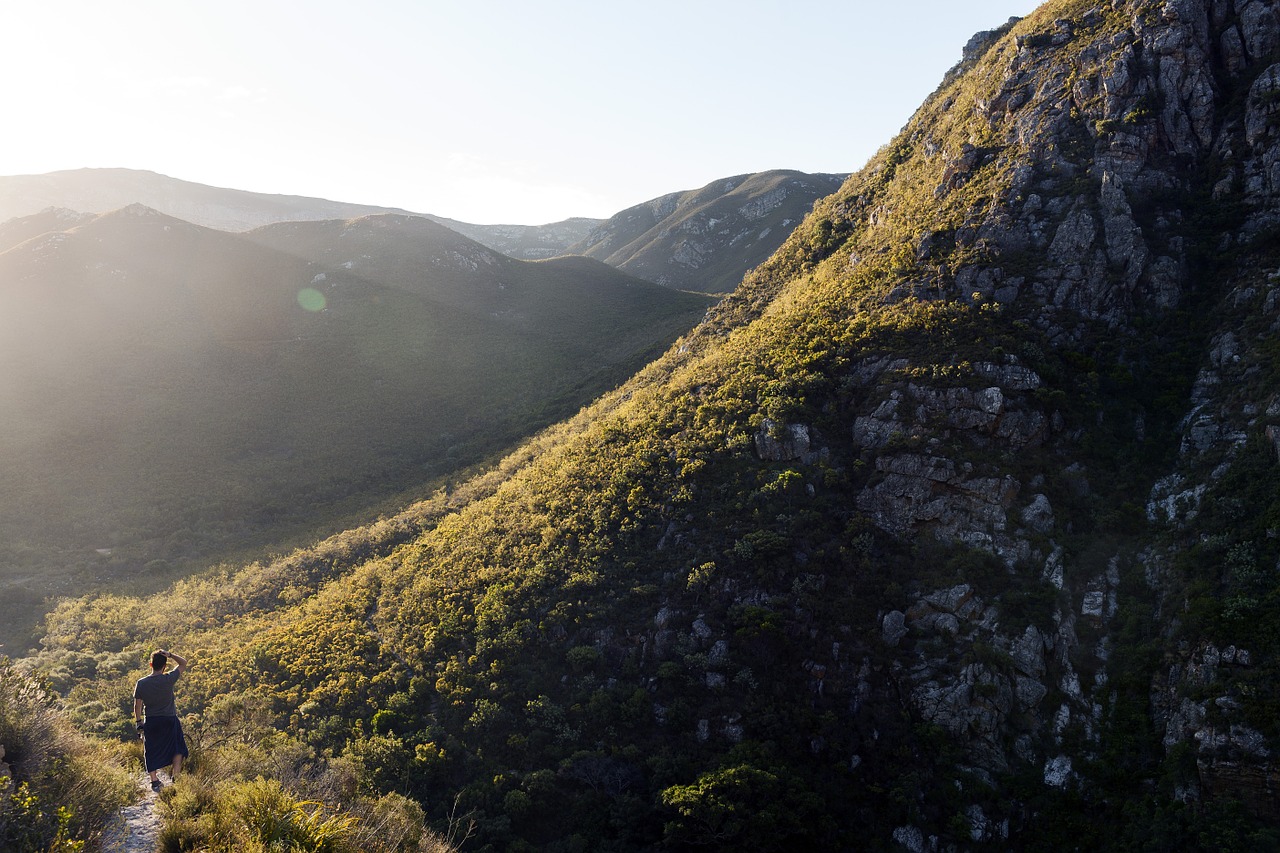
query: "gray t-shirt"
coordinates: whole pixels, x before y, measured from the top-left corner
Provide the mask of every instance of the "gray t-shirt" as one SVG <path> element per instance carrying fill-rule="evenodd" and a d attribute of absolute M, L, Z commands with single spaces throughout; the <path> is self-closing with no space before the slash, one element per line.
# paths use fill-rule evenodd
<path fill-rule="evenodd" d="M 153 673 L 139 680 L 135 685 L 134 697 L 142 700 L 148 717 L 161 716 L 177 716 L 174 692 L 174 684 L 181 673 L 177 668 L 169 672 L 160 674 Z"/>

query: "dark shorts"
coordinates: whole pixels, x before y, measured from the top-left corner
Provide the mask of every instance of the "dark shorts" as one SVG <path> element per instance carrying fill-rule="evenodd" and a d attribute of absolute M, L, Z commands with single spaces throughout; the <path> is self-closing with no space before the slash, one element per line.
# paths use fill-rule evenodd
<path fill-rule="evenodd" d="M 189 755 L 179 718 L 166 716 L 147 717 L 143 728 L 145 761 L 146 770 L 150 772 L 172 764 L 174 756 L 179 755 L 185 757 Z"/>

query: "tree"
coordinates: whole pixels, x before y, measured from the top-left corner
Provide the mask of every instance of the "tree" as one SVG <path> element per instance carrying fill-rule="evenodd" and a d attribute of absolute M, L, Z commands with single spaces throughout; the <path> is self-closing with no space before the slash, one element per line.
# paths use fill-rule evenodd
<path fill-rule="evenodd" d="M 813 835 L 811 818 L 822 810 L 816 798 L 783 771 L 776 773 L 747 764 L 739 764 L 704 773 L 692 784 L 667 787 L 661 794 L 662 805 L 675 810 L 676 816 L 665 824 L 665 839 L 677 847 L 700 846 L 756 851 L 790 849 L 800 840 Z"/>

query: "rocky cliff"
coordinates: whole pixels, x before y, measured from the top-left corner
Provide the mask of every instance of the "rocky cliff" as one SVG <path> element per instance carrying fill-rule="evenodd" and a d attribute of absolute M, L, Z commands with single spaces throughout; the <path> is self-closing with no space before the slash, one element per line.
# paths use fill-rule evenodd
<path fill-rule="evenodd" d="M 880 684 L 922 720 L 963 743 L 964 761 L 979 778 L 1034 766 L 1044 785 L 1096 796 L 1123 739 L 1154 730 L 1162 747 L 1144 759 L 1162 767 L 1163 779 L 1136 779 L 1194 810 L 1233 799 L 1268 821 L 1279 817 L 1272 667 L 1260 663 L 1256 641 L 1275 654 L 1274 639 L 1254 621 L 1267 618 L 1277 569 L 1271 508 L 1276 478 L 1275 332 L 1280 302 L 1275 264 L 1280 9 L 1267 2 L 1117 2 L 1111 4 L 1051 3 L 1017 25 L 974 38 L 962 63 L 867 175 L 856 176 L 830 205 L 829 231 L 850 235 L 834 253 L 852 268 L 884 254 L 902 252 L 896 283 L 883 298 L 954 301 L 1013 321 L 1008 340 L 992 334 L 985 354 L 935 341 L 930 357 L 864 358 L 849 375 L 861 401 L 846 415 L 852 439 L 872 474 L 855 503 L 881 530 L 907 540 L 926 536 L 987 551 L 1015 575 L 1036 576 L 1052 590 L 1037 618 L 1010 618 L 1007 587 L 1001 609 L 966 584 L 919 589 L 879 616 L 887 660 Z M 854 698 L 876 691 L 865 661 L 824 661 Z M 1009 839 L 1010 825 L 972 803 L 964 808 L 974 841 Z M 893 837 L 909 849 L 932 849 L 938 829 L 906 824 Z M 1027 365 L 1073 368 L 1075 392 Z"/>

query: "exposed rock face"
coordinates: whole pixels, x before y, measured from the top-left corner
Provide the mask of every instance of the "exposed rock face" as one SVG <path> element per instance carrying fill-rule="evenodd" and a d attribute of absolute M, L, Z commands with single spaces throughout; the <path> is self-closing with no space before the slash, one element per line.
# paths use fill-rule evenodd
<path fill-rule="evenodd" d="M 908 632 L 906 625 L 905 616 L 901 611 L 894 610 L 885 615 L 882 621 L 882 635 L 885 643 L 891 647 L 897 646 L 899 642 Z"/>
<path fill-rule="evenodd" d="M 1087 787 L 1089 751 L 1103 739 L 1116 698 L 1108 671 L 1116 641 L 1112 633 L 1126 603 L 1123 574 L 1139 569 L 1165 618 L 1184 603 L 1168 595 L 1170 551 L 1137 552 L 1198 518 L 1204 497 L 1253 436 L 1263 434 L 1280 460 L 1280 407 L 1241 390 L 1259 387 L 1259 343 L 1280 330 L 1280 274 L 1260 284 L 1256 268 L 1227 288 L 1204 279 L 1204 252 L 1240 247 L 1280 226 L 1280 63 L 1280 7 L 1261 0 L 1118 0 L 1097 6 L 1057 3 L 1058 19 L 1037 15 L 1004 31 L 980 33 L 966 46 L 959 70 L 984 66 L 988 83 L 969 95 L 984 129 L 957 143 L 926 122 L 909 125 L 898 145 L 931 159 L 933 172 L 920 182 L 943 207 L 994 171 L 1006 176 L 991 204 L 971 204 L 950 231 L 934 223 L 910 244 L 917 265 L 933 263 L 953 247 L 963 261 L 943 270 L 934 286 L 899 285 L 884 297 L 889 305 L 938 297 L 1022 312 L 1049 345 L 1068 350 L 1103 328 L 1128 341 L 1139 323 L 1181 309 L 1221 286 L 1224 321 L 1209 337 L 1181 424 L 1177 465 L 1139 488 L 1150 490 L 1144 513 L 1154 529 L 1086 571 L 1051 538 L 1070 530 L 1098 475 L 1072 460 L 1084 429 L 1062 413 L 1047 381 L 1011 351 L 981 362 L 955 358 L 943 369 L 872 353 L 849 367 L 849 435 L 871 474 L 855 505 L 882 530 L 906 540 L 923 535 L 988 551 L 1017 573 L 1034 564 L 1046 584 L 1060 592 L 1052 629 L 1005 616 L 966 584 L 886 606 L 878 635 L 893 657 L 893 678 L 915 714 L 965 743 L 969 762 L 992 773 L 1033 765 L 1050 788 Z M 1153 711 L 1167 751 L 1192 750 L 1200 778 L 1179 788 L 1183 798 L 1237 796 L 1259 815 L 1279 815 L 1273 741 L 1246 721 L 1238 696 L 1215 686 L 1234 682 L 1252 658 L 1247 650 L 1210 645 L 1171 653 L 1178 661 L 1153 684 Z M 841 210 L 869 234 L 893 227 L 895 211 L 868 191 Z M 1191 225 L 1199 198 L 1236 206 L 1240 215 L 1218 231 Z M 1140 446 L 1151 430 L 1147 413 L 1137 412 L 1125 427 Z M 909 825 L 894 834 L 898 843 L 912 849 L 927 844 L 925 833 Z M 1062 463 L 1058 471 L 1015 462 L 1028 450 Z M 979 808 L 970 821 L 976 838 L 992 838 L 990 818 Z M 848 256 L 853 271 L 871 254 L 861 245 Z M 943 96 L 943 110 L 968 103 L 955 94 Z"/>
<path fill-rule="evenodd" d="M 876 469 L 886 476 L 876 485 L 869 487 L 858 498 L 858 508 L 867 513 L 882 527 L 892 532 L 903 532 L 927 523 L 946 541 L 993 542 L 996 534 L 1003 532 L 1006 526 L 1006 512 L 1017 495 L 1020 485 L 1010 477 L 977 476 L 972 466 L 958 466 L 950 459 L 919 454 L 903 454 L 894 456 L 882 455 L 876 458 Z"/>
<path fill-rule="evenodd" d="M 809 454 L 811 446 L 809 428 L 802 424 L 780 425 L 766 417 L 760 430 L 755 437 L 755 445 L 760 458 L 767 461 L 786 461 L 804 458 Z"/>

